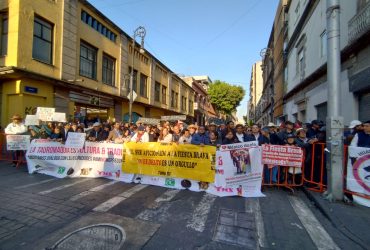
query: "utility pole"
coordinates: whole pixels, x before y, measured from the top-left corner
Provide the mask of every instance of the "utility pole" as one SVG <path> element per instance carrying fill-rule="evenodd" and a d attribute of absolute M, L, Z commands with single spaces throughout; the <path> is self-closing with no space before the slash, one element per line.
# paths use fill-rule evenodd
<path fill-rule="evenodd" d="M 328 189 L 326 193 L 327 199 L 331 201 L 343 200 L 343 130 L 343 117 L 340 116 L 340 95 L 341 77 L 340 42 L 340 7 L 339 0 L 327 0 L 327 51 L 327 70 L 328 92 L 328 114 L 326 120 L 326 146 L 329 152 L 327 154 L 326 161 L 328 181 Z"/>

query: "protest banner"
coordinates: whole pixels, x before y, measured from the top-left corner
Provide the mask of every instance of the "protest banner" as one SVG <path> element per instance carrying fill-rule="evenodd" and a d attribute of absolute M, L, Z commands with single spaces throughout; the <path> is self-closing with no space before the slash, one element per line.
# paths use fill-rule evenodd
<path fill-rule="evenodd" d="M 118 180 L 125 182 L 132 182 L 134 175 L 128 174 L 122 172 L 122 145 L 118 144 L 108 143 L 86 142 L 85 147 L 81 149 L 73 148 L 69 148 L 58 142 L 37 139 L 32 141 L 26 157 L 29 173 L 42 173 L 60 178 L 69 177 L 103 177 L 111 179 Z"/>
<path fill-rule="evenodd" d="M 68 131 L 68 136 L 66 141 L 65 146 L 69 148 L 76 148 L 80 149 L 83 148 L 86 139 L 86 135 L 85 133 L 69 132 Z"/>
<path fill-rule="evenodd" d="M 36 114 L 41 121 L 51 121 L 53 120 L 53 116 L 55 112 L 55 108 L 39 107 L 37 107 L 37 111 Z"/>
<path fill-rule="evenodd" d="M 25 125 L 27 126 L 36 125 L 40 125 L 40 121 L 37 115 L 26 115 L 25 121 Z"/>
<path fill-rule="evenodd" d="M 204 191 L 208 188 L 209 184 L 209 183 L 205 182 L 201 182 L 193 180 L 187 179 L 176 178 L 166 177 L 157 176 L 141 175 L 135 175 L 134 180 L 135 183 L 138 183 L 148 185 L 152 185 L 176 189 L 187 189 L 191 191 L 199 192 L 200 191 Z"/>
<path fill-rule="evenodd" d="M 262 176 L 263 166 L 261 162 L 261 149 L 256 141 L 253 142 L 239 143 L 227 145 L 222 145 L 220 149 L 216 154 L 216 173 L 215 182 L 210 185 L 206 192 L 220 196 L 232 196 L 236 195 L 246 197 L 261 197 L 265 196 L 261 192 Z"/>
<path fill-rule="evenodd" d="M 66 122 L 66 114 L 64 113 L 55 112 L 52 116 L 51 121 L 58 122 L 64 122 L 62 123 Z"/>
<path fill-rule="evenodd" d="M 28 150 L 28 149 L 30 145 L 30 135 L 6 135 L 7 145 L 7 150 Z"/>
<path fill-rule="evenodd" d="M 185 145 L 169 144 L 152 142 L 150 143 L 141 143 L 129 142 L 124 144 L 124 162 L 122 168 L 124 172 L 138 174 L 167 177 L 189 179 L 207 182 L 213 182 L 215 174 L 214 165 L 214 160 L 216 149 L 217 148 L 209 146 Z"/>
<path fill-rule="evenodd" d="M 275 165 L 295 167 L 302 167 L 303 159 L 303 151 L 301 148 L 293 146 L 285 146 L 277 145 L 263 144 L 262 147 L 262 163 L 264 164 L 271 165 Z"/>
<path fill-rule="evenodd" d="M 146 124 L 151 125 L 157 125 L 161 122 L 160 121 L 159 119 L 151 118 L 146 118 L 140 117 L 137 122 L 138 123 Z"/>
<path fill-rule="evenodd" d="M 366 195 L 370 195 L 370 148 L 352 147 L 350 145 L 348 154 L 349 156 L 347 167 L 347 189 L 357 193 Z M 367 199 L 354 195 L 353 194 L 353 198 L 356 203 L 369 207 L 370 207 L 370 201 Z"/>
<path fill-rule="evenodd" d="M 186 120 L 186 115 L 174 115 L 172 116 L 161 116 L 161 120 L 164 121 L 175 121 L 179 120 L 183 121 Z"/>

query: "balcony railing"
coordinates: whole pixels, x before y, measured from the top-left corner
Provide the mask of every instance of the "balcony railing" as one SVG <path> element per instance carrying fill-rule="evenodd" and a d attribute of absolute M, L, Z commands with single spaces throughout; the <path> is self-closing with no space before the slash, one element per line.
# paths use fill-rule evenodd
<path fill-rule="evenodd" d="M 349 43 L 351 43 L 363 35 L 370 30 L 370 2 L 368 2 L 364 7 L 364 8 L 357 13 L 349 22 L 348 25 L 349 35 Z"/>

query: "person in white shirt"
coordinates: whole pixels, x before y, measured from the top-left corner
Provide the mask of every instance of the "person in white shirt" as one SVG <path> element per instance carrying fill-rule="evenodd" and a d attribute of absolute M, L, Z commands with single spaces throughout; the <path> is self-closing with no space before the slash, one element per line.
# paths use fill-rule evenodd
<path fill-rule="evenodd" d="M 22 117 L 19 115 L 13 115 L 12 119 L 12 123 L 8 124 L 8 125 L 5 129 L 5 134 L 9 134 L 14 135 L 19 134 L 23 134 L 27 132 L 27 128 L 22 122 Z M 16 151 L 12 151 L 13 167 L 16 167 L 20 162 L 19 163 L 21 152 L 23 151 L 19 150 L 14 150 Z"/>
<path fill-rule="evenodd" d="M 8 124 L 8 125 L 5 129 L 5 134 L 23 134 L 27 132 L 27 128 L 22 122 L 22 117 L 19 115 L 14 115 L 12 118 L 12 123 Z"/>
<path fill-rule="evenodd" d="M 172 141 L 172 134 L 170 134 L 168 128 L 164 127 L 160 133 L 160 135 L 158 139 L 158 142 L 167 143 L 171 143 Z"/>
<path fill-rule="evenodd" d="M 139 126 L 136 133 L 132 136 L 131 141 L 134 142 L 149 142 L 149 136 L 147 132 L 145 132 L 145 127 L 143 126 Z"/>

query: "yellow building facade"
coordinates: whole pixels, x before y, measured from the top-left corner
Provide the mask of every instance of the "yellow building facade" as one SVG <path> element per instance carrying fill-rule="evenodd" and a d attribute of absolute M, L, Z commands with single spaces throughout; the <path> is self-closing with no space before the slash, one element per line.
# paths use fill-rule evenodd
<path fill-rule="evenodd" d="M 187 115 L 190 121 L 194 114 L 192 107 L 194 99 L 194 91 L 168 68 L 147 51 L 141 55 L 139 51 L 140 47 L 136 44 L 133 50 L 133 39 L 89 3 L 84 0 L 51 1 L 47 0 L 9 0 L 0 2 L 0 81 L 1 125 L 5 126 L 13 114 L 19 114 L 23 116 L 36 113 L 37 107 L 55 107 L 57 112 L 65 112 L 69 120 L 78 120 L 82 121 L 90 117 L 98 116 L 102 120 L 128 120 L 129 74 L 134 67 L 134 87 L 137 97 L 133 105 L 133 118 L 144 117 L 159 118 L 163 115 Z"/>

